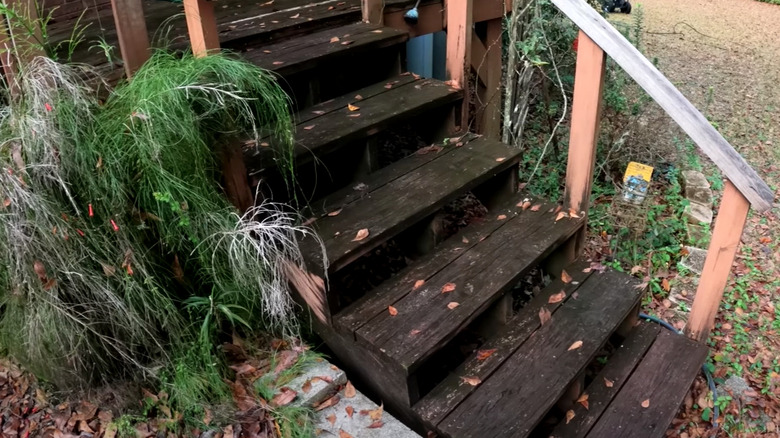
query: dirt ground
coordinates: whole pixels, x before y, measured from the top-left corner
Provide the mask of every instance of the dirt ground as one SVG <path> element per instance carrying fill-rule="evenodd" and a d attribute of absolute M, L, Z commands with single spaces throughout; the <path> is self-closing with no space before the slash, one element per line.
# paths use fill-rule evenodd
<path fill-rule="evenodd" d="M 657 58 L 658 66 L 670 79 L 716 126 L 726 138 L 748 161 L 777 193 L 780 185 L 780 22 L 780 6 L 749 0 L 645 0 L 634 4 L 634 14 L 641 3 L 644 15 L 642 50 L 652 59 Z M 757 436 L 780 436 L 780 301 L 780 275 L 776 267 L 780 262 L 777 243 L 780 239 L 780 225 L 777 221 L 780 203 L 767 214 L 751 214 L 724 299 L 716 330 L 713 334 L 711 355 L 715 376 L 720 382 L 732 376 L 742 378 L 749 386 L 743 394 L 720 391 L 718 401 L 707 400 L 704 379 L 698 380 L 668 435 L 681 437 L 716 436 L 752 437 Z M 659 126 L 659 142 L 669 141 L 678 131 L 669 126 Z M 711 412 L 705 408 L 721 405 L 720 428 L 711 426 Z M 612 19 L 631 23 L 633 17 L 613 15 Z M 663 306 L 660 298 L 650 305 L 656 310 Z"/>

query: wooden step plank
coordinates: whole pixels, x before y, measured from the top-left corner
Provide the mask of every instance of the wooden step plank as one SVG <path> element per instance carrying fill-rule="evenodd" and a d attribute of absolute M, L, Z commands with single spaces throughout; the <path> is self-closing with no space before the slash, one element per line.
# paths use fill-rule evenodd
<path fill-rule="evenodd" d="M 550 436 L 557 438 L 584 438 L 609 405 L 611 401 L 624 385 L 639 362 L 644 358 L 647 351 L 653 343 L 661 330 L 666 330 L 654 323 L 644 322 L 632 330 L 630 334 L 608 360 L 605 366 L 585 391 L 588 395 L 588 408 L 578 403 L 572 409 L 575 415 L 569 422 L 561 421 Z"/>
<path fill-rule="evenodd" d="M 325 246 L 329 261 L 329 272 L 335 272 L 440 208 L 451 200 L 484 182 L 494 175 L 506 170 L 515 165 L 519 159 L 519 151 L 501 143 L 481 138 L 460 147 L 450 147 L 438 154 L 436 158 L 378 189 L 360 202 L 347 205 L 338 215 L 317 220 L 313 225 Z M 301 243 L 301 248 L 307 260 L 314 261 L 321 258 L 321 249 L 317 243 L 310 240 Z M 355 239 L 359 230 L 368 229 L 368 237 L 361 240 Z"/>
<path fill-rule="evenodd" d="M 664 437 L 667 429 L 706 358 L 708 350 L 706 346 L 667 330 L 662 330 L 642 361 L 599 420 L 587 436 L 594 438 L 602 437 L 621 438 L 641 438 Z M 645 402 L 649 403 L 648 407 L 641 406 Z"/>
<path fill-rule="evenodd" d="M 643 291 L 637 287 L 639 280 L 613 270 L 601 274 L 592 275 L 578 288 L 578 299 L 569 301 L 495 372 L 441 422 L 438 428 L 446 435 L 462 437 L 482 436 L 499 437 L 524 437 L 529 435 L 546 413 L 563 395 L 568 386 L 595 356 L 611 334 L 639 302 Z"/>
<path fill-rule="evenodd" d="M 345 56 L 352 56 L 370 51 L 377 50 L 405 42 L 408 38 L 408 32 L 364 23 L 356 23 L 338 28 L 318 32 L 268 45 L 261 44 L 247 48 L 244 55 L 247 60 L 263 68 L 274 71 L 283 76 L 289 76 L 306 70 L 310 70 L 324 62 L 332 62 L 340 59 Z"/>
<path fill-rule="evenodd" d="M 440 153 L 435 152 L 415 153 L 369 174 L 365 175 L 348 186 L 334 192 L 316 201 L 312 201 L 302 214 L 307 217 L 325 218 L 328 214 L 342 209 L 348 205 L 370 196 L 379 189 L 431 161 L 440 157 L 442 153 L 448 153 L 453 150 L 452 145 L 445 145 Z M 478 137 L 472 133 L 456 137 L 464 145 Z"/>
<path fill-rule="evenodd" d="M 501 220 L 494 218 L 489 219 L 508 222 L 448 265 L 426 279 L 426 284 L 419 289 L 408 294 L 393 304 L 399 314 L 394 317 L 384 311 L 367 323 L 356 332 L 357 340 L 378 349 L 395 361 L 410 374 L 429 357 L 447 343 L 497 299 L 509 290 L 532 268 L 581 227 L 584 222 L 581 218 L 556 221 L 554 212 L 528 210 Z M 454 292 L 442 293 L 442 288 L 449 283 L 455 284 Z M 447 307 L 452 301 L 459 304 L 454 310 Z M 376 293 L 385 293 L 380 287 Z M 419 335 L 410 335 L 418 329 Z"/>
<path fill-rule="evenodd" d="M 333 103 L 327 103 L 333 109 L 323 114 L 314 114 L 313 111 L 326 111 L 313 108 L 303 111 L 309 115 L 317 115 L 316 119 L 309 117 L 305 121 L 296 124 L 294 155 L 298 165 L 312 161 L 315 157 L 329 153 L 341 146 L 376 133 L 398 121 L 411 118 L 438 107 L 455 102 L 461 98 L 461 91 L 452 88 L 442 82 L 431 79 L 418 79 L 401 76 L 381 85 L 385 92 L 367 96 L 362 94 L 362 90 L 348 96 L 353 98 L 337 108 L 333 108 Z M 250 170 L 257 171 L 269 166 L 274 166 L 273 154 L 274 154 L 273 140 L 267 138 L 264 142 L 271 147 L 253 147 L 245 150 L 245 159 Z M 349 103 L 358 109 L 353 111 L 348 108 Z M 362 95 L 362 100 L 355 99 L 354 95 Z M 389 89 L 384 88 L 387 83 L 392 84 Z"/>
<path fill-rule="evenodd" d="M 484 381 L 541 326 L 540 311 L 545 308 L 552 315 L 561 307 L 566 300 L 572 299 L 572 295 L 592 273 L 583 271 L 589 264 L 580 261 L 566 268 L 573 281 L 567 284 L 558 279 L 554 281 L 523 307 L 507 324 L 506 328 L 493 335 L 481 346 L 479 350 L 496 350 L 487 359 L 481 359 L 477 351 L 416 404 L 413 408 L 426 424 L 433 428 L 454 408 L 477 388 L 464 382 L 462 377 L 475 377 Z M 563 291 L 566 295 L 563 301 L 550 303 L 550 297 Z"/>

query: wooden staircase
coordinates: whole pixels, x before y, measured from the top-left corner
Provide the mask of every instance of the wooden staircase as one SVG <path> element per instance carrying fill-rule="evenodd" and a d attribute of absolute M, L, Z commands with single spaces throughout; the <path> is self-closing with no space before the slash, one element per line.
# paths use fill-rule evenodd
<path fill-rule="evenodd" d="M 406 32 L 363 23 L 319 30 L 296 38 L 246 44 L 244 57 L 278 74 L 296 102 L 295 193 L 287 192 L 275 167 L 272 137 L 246 147 L 243 155 L 254 188 L 278 200 L 307 199 L 303 212 L 319 236 L 300 242 L 309 272 L 293 271 L 289 274 L 299 299 L 312 313 L 315 330 L 359 383 L 417 431 L 451 437 L 568 436 L 662 436 L 706 355 L 706 347 L 638 321 L 638 306 L 645 289 L 629 275 L 573 261 L 586 226 L 584 212 L 563 211 L 559 205 L 518 193 L 517 175 L 521 152 L 497 141 L 457 131 L 464 93 L 443 82 L 400 71 Z M 340 277 L 390 245 L 400 248 L 405 266 L 367 291 L 346 289 Z M 376 138 L 400 125 L 408 126 L 430 145 L 389 164 L 376 159 L 382 150 Z M 442 209 L 466 195 L 474 195 L 488 213 L 452 234 L 442 232 Z M 519 284 L 532 273 L 554 278 L 522 306 L 518 306 Z M 593 393 L 592 411 L 573 403 L 584 393 Z M 597 357 L 608 362 L 594 379 Z M 645 397 L 651 400 L 650 408 L 641 407 Z M 678 354 L 682 348 L 691 349 L 682 359 Z"/>

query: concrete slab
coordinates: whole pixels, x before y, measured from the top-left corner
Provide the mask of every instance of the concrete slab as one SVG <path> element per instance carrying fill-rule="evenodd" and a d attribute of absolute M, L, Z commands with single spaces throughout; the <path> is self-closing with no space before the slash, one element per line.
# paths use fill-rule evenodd
<path fill-rule="evenodd" d="M 697 275 L 701 275 L 706 257 L 707 251 L 703 249 L 690 246 L 686 246 L 685 249 L 688 253 L 686 256 L 682 257 L 680 264 L 684 267 Z"/>
<path fill-rule="evenodd" d="M 320 362 L 317 362 L 305 369 L 303 373 L 285 385 L 297 393 L 297 397 L 292 403 L 293 405 L 307 407 L 312 407 L 322 402 L 337 392 L 338 388 L 344 385 L 347 381 L 346 372 L 324 360 Z"/>
<path fill-rule="evenodd" d="M 357 391 L 354 396 L 350 398 L 346 397 L 345 390 L 341 389 L 338 395 L 340 398 L 338 403 L 317 413 L 316 426 L 319 437 L 360 438 L 419 438 L 420 436 L 411 430 L 398 420 L 382 410 L 381 417 L 378 417 L 380 407 L 363 394 Z"/>
<path fill-rule="evenodd" d="M 685 209 L 684 215 L 688 221 L 693 224 L 701 224 L 703 223 L 708 225 L 712 223 L 713 215 L 712 209 L 708 206 L 694 202 L 690 202 L 690 203 Z"/>

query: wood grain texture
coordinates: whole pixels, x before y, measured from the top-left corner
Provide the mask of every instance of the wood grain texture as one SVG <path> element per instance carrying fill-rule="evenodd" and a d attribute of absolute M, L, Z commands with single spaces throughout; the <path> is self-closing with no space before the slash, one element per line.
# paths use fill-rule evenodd
<path fill-rule="evenodd" d="M 734 184 L 756 209 L 763 212 L 771 208 L 774 198 L 773 192 L 755 171 L 694 106 L 675 88 L 673 84 L 618 31 L 586 2 L 579 0 L 553 0 L 554 4 L 562 11 L 603 50 L 657 102 Z"/>
<path fill-rule="evenodd" d="M 205 56 L 210 52 L 219 50 L 220 46 L 219 38 L 214 10 L 214 3 L 209 0 L 183 0 L 184 9 L 190 42 L 193 54 L 197 57 Z"/>
<path fill-rule="evenodd" d="M 714 324 L 716 316 L 741 239 L 750 205 L 745 197 L 731 182 L 727 181 L 715 223 L 712 236 L 689 318 L 685 330 L 687 336 L 700 342 L 705 342 Z"/>
<path fill-rule="evenodd" d="M 330 264 L 329 271 L 336 272 L 351 262 L 435 211 L 451 200 L 515 164 L 519 158 L 519 151 L 497 142 L 480 139 L 459 147 L 450 146 L 451 151 L 387 184 L 359 202 L 348 205 L 336 216 L 323 218 L 312 224 L 325 244 Z M 316 257 L 319 251 L 316 245 L 309 246 L 305 240 L 300 247 L 309 260 Z M 367 229 L 369 233 L 367 238 L 357 241 L 353 240 L 360 229 Z M 496 158 L 504 158 L 500 163 Z"/>
<path fill-rule="evenodd" d="M 587 211 L 593 177 L 597 144 L 601 117 L 602 97 L 606 64 L 606 55 L 584 32 L 580 31 L 575 76 L 568 157 L 564 198 L 564 206 L 578 212 Z"/>
<path fill-rule="evenodd" d="M 144 12 L 143 0 L 111 0 L 111 2 L 117 35 L 118 40 L 126 74 L 128 78 L 144 64 L 150 55 L 150 47 Z"/>
<path fill-rule="evenodd" d="M 703 345 L 667 330 L 662 330 L 642 361 L 599 420 L 587 436 L 591 438 L 660 438 L 666 436 L 667 429 L 706 358 L 708 349 Z M 648 407 L 641 406 L 644 402 L 649 403 Z"/>
<path fill-rule="evenodd" d="M 509 222 L 437 272 L 429 273 L 424 286 L 393 303 L 399 314 L 393 318 L 386 312 L 381 313 L 358 330 L 356 334 L 358 341 L 374 346 L 398 363 L 411 374 L 428 358 L 445 345 L 494 302 L 510 289 L 531 269 L 542 259 L 581 227 L 583 220 L 569 219 L 556 222 L 553 213 L 525 211 L 521 214 L 502 220 Z M 456 284 L 454 292 L 441 293 L 443 286 L 449 283 Z M 458 307 L 451 309 L 447 307 L 450 302 L 459 302 Z M 409 335 L 414 330 L 420 330 L 419 335 Z"/>
<path fill-rule="evenodd" d="M 382 24 L 384 3 L 384 0 L 361 0 L 362 19 L 364 23 L 378 24 L 376 25 Z"/>
<path fill-rule="evenodd" d="M 585 390 L 588 395 L 588 408 L 577 402 L 572 409 L 576 416 L 569 422 L 561 421 L 550 435 L 555 438 L 584 438 L 605 411 L 614 397 L 628 380 L 638 363 L 642 361 L 647 351 L 655 340 L 661 330 L 667 330 L 655 323 L 645 322 L 634 328 L 631 333 L 622 343 L 608 360 L 606 365 Z M 606 380 L 612 382 L 612 386 L 607 386 Z"/>
<path fill-rule="evenodd" d="M 474 0 L 445 0 L 446 24 L 447 31 L 446 40 L 446 73 L 453 86 L 463 90 L 464 96 L 469 96 L 469 80 L 471 72 L 471 49 L 473 26 L 473 20 Z M 469 119 L 469 104 L 467 99 L 461 106 L 460 117 L 460 127 L 467 126 Z"/>
<path fill-rule="evenodd" d="M 317 156 L 321 156 L 351 142 L 375 134 L 390 125 L 404 119 L 408 119 L 459 100 L 462 95 L 461 91 L 452 88 L 439 81 L 430 79 L 404 83 L 403 76 L 381 84 L 383 88 L 388 82 L 392 86 L 380 94 L 368 97 L 358 91 L 354 94 L 350 93 L 345 104 L 315 118 L 309 118 L 307 122 L 297 124 L 295 135 L 296 143 L 294 153 L 298 165 L 312 161 Z M 245 153 L 247 167 L 252 171 L 275 166 L 273 140 L 267 140 L 273 146 L 254 148 Z M 348 108 L 347 104 L 352 104 L 359 109 L 353 111 Z M 362 95 L 362 99 L 355 99 L 356 94 Z M 313 107 L 306 111 L 318 110 Z"/>
<path fill-rule="evenodd" d="M 527 437 L 551 407 L 555 404 L 584 367 L 592 360 L 611 334 L 640 300 L 642 291 L 635 287 L 639 281 L 627 275 L 612 271 L 608 271 L 602 274 L 592 275 L 579 289 L 578 299 L 569 301 L 544 325 L 467 398 L 439 424 L 439 430 L 451 436 Z M 574 349 L 569 349 L 576 341 L 582 341 L 581 347 Z"/>
<path fill-rule="evenodd" d="M 357 23 L 334 29 L 330 29 L 279 42 L 275 44 L 261 44 L 251 48 L 244 53 L 244 57 L 251 62 L 268 70 L 272 70 L 283 76 L 287 76 L 308 70 L 312 70 L 323 62 L 333 62 L 346 57 L 350 57 L 402 43 L 408 39 L 408 34 L 404 31 L 363 23 Z"/>
<path fill-rule="evenodd" d="M 429 393 L 413 406 L 414 410 L 431 429 L 435 429 L 436 425 L 442 421 L 444 417 L 473 392 L 477 388 L 464 382 L 461 377 L 465 376 L 476 377 L 484 381 L 530 337 L 541 325 L 539 313 L 542 308 L 547 309 L 553 315 L 567 300 L 572 299 L 572 295 L 591 274 L 582 272 L 589 265 L 581 262 L 569 266 L 566 272 L 570 272 L 573 279 L 573 283 L 565 284 L 559 280 L 554 281 L 521 309 L 503 330 L 495 333 L 480 346 L 480 350 L 497 350 L 486 359 L 480 360 L 476 352 L 452 372 Z M 558 303 L 549 303 L 550 296 L 564 290 L 566 294 L 565 300 Z"/>

